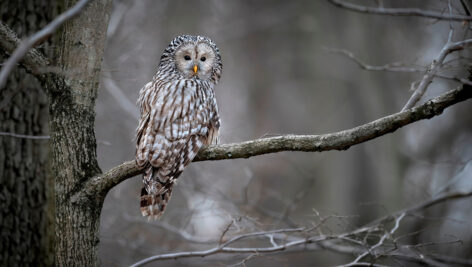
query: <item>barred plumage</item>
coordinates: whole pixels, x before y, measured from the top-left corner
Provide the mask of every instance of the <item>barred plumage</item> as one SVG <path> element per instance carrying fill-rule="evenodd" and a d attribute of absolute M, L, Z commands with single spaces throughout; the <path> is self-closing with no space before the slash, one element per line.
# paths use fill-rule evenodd
<path fill-rule="evenodd" d="M 163 213 L 171 195 L 173 185 L 186 166 L 191 162 L 203 144 L 217 143 L 220 121 L 214 91 L 214 87 L 220 78 L 222 70 L 222 64 L 218 48 L 208 37 L 183 35 L 175 38 L 163 52 L 157 72 L 151 81 L 140 90 L 138 101 L 141 113 L 141 117 L 137 131 L 136 164 L 145 170 L 143 177 L 144 186 L 141 192 L 141 211 L 144 216 L 151 216 L 158 217 Z"/>

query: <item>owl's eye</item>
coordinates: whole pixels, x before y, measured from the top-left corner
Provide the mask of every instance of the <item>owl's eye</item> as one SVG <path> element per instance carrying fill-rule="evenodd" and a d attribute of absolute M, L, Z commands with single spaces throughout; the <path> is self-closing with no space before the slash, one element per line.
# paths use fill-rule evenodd
<path fill-rule="evenodd" d="M 201 57 L 200 59 L 201 61 L 205 61 L 206 59 L 206 57 Z"/>
<path fill-rule="evenodd" d="M 186 60 L 190 60 L 192 58 L 188 55 L 187 55 L 183 58 Z"/>

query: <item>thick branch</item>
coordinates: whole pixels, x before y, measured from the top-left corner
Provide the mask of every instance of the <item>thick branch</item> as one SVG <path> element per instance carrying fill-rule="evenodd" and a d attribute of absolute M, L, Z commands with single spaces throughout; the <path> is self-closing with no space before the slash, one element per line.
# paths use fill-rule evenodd
<path fill-rule="evenodd" d="M 11 55 L 9 59 L 5 62 L 0 72 L 0 89 L 3 89 L 6 84 L 7 79 L 9 75 L 18 62 L 23 59 L 30 49 L 53 34 L 63 23 L 79 14 L 82 9 L 86 6 L 89 0 L 81 0 L 71 8 L 65 12 L 61 14 L 41 30 L 37 32 L 25 40 L 20 43 Z M 3 24 L 1 31 L 7 33 L 7 35 L 11 37 L 12 31 L 8 32 L 8 31 Z M 46 62 L 42 62 L 34 61 L 28 63 L 35 63 L 34 65 L 41 63 L 42 64 Z M 4 41 L 0 42 L 3 46 Z M 44 66 L 43 64 L 38 66 Z"/>
<path fill-rule="evenodd" d="M 32 74 L 38 73 L 39 68 L 47 66 L 49 63 L 48 59 L 39 51 L 33 48 L 28 50 L 23 59 L 22 64 L 28 72 L 34 73 Z M 19 40 L 17 36 L 7 25 L 0 21 L 0 47 L 8 54 L 13 54 L 16 48 L 20 46 L 21 41 Z"/>
<path fill-rule="evenodd" d="M 461 86 L 460 88 L 449 91 L 417 107 L 408 110 L 384 117 L 375 121 L 347 130 L 334 133 L 319 135 L 286 135 L 260 139 L 238 143 L 208 146 L 201 149 L 194 161 L 217 160 L 247 158 L 260 155 L 285 151 L 293 151 L 316 152 L 335 150 L 345 150 L 353 146 L 395 131 L 404 126 L 423 119 L 428 119 L 441 114 L 446 108 L 462 101 L 472 98 L 472 90 L 466 86 Z M 141 173 L 134 161 L 128 161 L 106 172 L 87 181 L 82 189 L 74 198 L 79 201 L 101 196 L 105 194 L 115 185 L 125 180 Z"/>
<path fill-rule="evenodd" d="M 354 4 L 339 0 L 327 0 L 332 4 L 345 9 L 362 13 L 378 14 L 382 15 L 399 16 L 415 16 L 431 18 L 442 20 L 468 21 L 472 21 L 472 16 L 466 16 L 458 14 L 453 14 L 449 15 L 438 12 L 426 10 L 415 8 L 393 8 L 375 7 L 371 7 L 359 5 Z"/>

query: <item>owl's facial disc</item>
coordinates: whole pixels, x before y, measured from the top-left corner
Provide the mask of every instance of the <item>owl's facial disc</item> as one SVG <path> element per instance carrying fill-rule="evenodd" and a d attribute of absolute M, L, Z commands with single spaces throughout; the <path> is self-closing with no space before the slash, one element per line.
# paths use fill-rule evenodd
<path fill-rule="evenodd" d="M 187 78 L 191 78 L 196 77 L 202 80 L 209 79 L 211 75 L 215 58 L 215 53 L 209 45 L 205 43 L 188 43 L 183 45 L 175 52 L 175 59 L 176 65 L 179 71 Z"/>

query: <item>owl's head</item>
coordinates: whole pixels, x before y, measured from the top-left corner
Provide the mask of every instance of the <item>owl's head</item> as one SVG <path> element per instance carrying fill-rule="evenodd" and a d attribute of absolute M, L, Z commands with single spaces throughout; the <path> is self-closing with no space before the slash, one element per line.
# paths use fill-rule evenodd
<path fill-rule="evenodd" d="M 170 65 L 181 75 L 185 78 L 194 78 L 202 80 L 212 80 L 216 83 L 220 79 L 222 68 L 222 63 L 220 54 L 218 49 L 213 41 L 206 37 L 200 36 L 182 35 L 175 38 L 164 51 L 162 56 L 160 65 L 164 67 Z"/>

